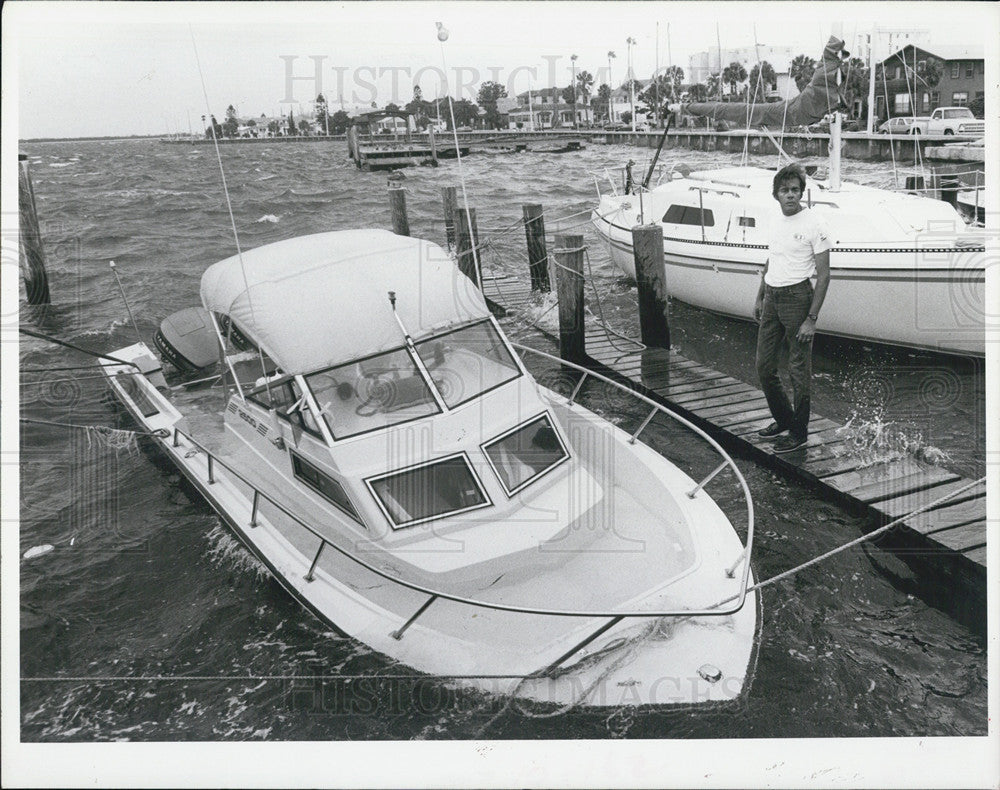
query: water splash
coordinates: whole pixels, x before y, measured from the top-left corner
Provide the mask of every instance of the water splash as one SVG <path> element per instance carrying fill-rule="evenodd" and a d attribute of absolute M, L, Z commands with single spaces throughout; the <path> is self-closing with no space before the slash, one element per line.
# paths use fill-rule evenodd
<path fill-rule="evenodd" d="M 210 546 L 207 555 L 211 563 L 217 567 L 234 570 L 240 573 L 252 573 L 258 582 L 270 577 L 268 569 L 236 539 L 230 533 L 218 520 L 206 536 Z"/>
<path fill-rule="evenodd" d="M 845 425 L 836 432 L 844 437 L 847 449 L 840 455 L 849 455 L 858 461 L 861 468 L 873 466 L 880 463 L 887 463 L 909 456 L 928 464 L 936 465 L 950 460 L 948 453 L 934 446 L 925 443 L 922 432 L 913 428 L 886 419 L 882 409 L 877 409 L 871 414 L 853 412 Z"/>

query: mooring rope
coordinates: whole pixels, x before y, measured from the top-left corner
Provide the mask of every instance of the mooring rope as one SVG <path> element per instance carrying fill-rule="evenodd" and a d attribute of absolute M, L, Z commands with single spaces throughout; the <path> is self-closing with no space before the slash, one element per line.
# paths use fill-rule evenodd
<path fill-rule="evenodd" d="M 85 430 L 101 430 L 111 432 L 126 433 L 138 436 L 148 436 L 158 438 L 166 438 L 170 436 L 170 432 L 166 429 L 157 429 L 153 432 L 134 429 L 117 428 L 110 426 L 81 424 L 53 421 L 43 420 L 34 418 L 20 417 L 19 419 L 20 423 L 35 424 L 62 427 Z"/>
<path fill-rule="evenodd" d="M 611 651 L 622 651 L 598 676 L 571 701 L 560 706 L 554 711 L 539 714 L 522 708 L 521 713 L 530 718 L 551 718 L 567 713 L 586 699 L 593 689 L 612 673 L 634 656 L 636 647 L 639 642 L 650 637 L 668 621 L 672 626 L 688 617 L 654 619 L 638 633 L 606 648 L 586 656 L 577 663 L 551 673 L 553 677 L 578 670 L 583 665 L 589 664 Z M 874 539 L 900 523 L 940 505 L 985 482 L 984 476 L 874 530 L 777 575 L 748 587 L 747 592 L 755 591 L 787 578 L 859 544 Z M 517 699 L 517 693 L 525 683 L 545 677 L 548 666 L 521 679 L 510 694 L 504 707 L 481 727 L 477 734 L 480 738 L 486 730 L 506 712 Z M 718 608 L 740 596 L 734 595 L 707 608 Z"/>
<path fill-rule="evenodd" d="M 141 370 L 136 363 L 123 360 L 107 354 L 103 354 L 89 350 L 68 342 L 60 340 L 49 335 L 39 332 L 21 327 L 18 328 L 19 333 L 27 335 L 31 337 L 48 341 L 58 345 L 63 346 L 99 359 L 109 360 L 117 364 L 133 367 L 137 370 Z"/>

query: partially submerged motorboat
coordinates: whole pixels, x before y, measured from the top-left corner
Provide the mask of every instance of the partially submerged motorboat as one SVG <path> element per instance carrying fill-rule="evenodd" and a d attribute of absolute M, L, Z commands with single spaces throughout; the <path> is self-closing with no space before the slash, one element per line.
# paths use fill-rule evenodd
<path fill-rule="evenodd" d="M 457 683 L 540 702 L 591 705 L 689 704 L 730 700 L 749 684 L 758 618 L 752 575 L 753 509 L 746 483 L 731 459 L 703 432 L 638 394 L 649 416 L 631 436 L 575 402 L 586 378 L 603 377 L 548 357 L 581 377 L 569 397 L 538 384 L 487 308 L 483 296 L 444 250 L 431 243 L 374 230 L 322 233 L 269 244 L 211 265 L 201 279 L 202 317 L 185 311 L 157 341 L 161 348 L 183 343 L 177 358 L 204 360 L 204 330 L 214 336 L 228 394 L 221 403 L 218 388 L 177 398 L 167 388 L 158 361 L 143 342 L 114 351 L 100 362 L 112 389 L 131 414 L 279 582 L 318 617 L 395 661 Z M 701 435 L 719 454 L 719 465 L 698 482 L 636 438 L 662 412 Z M 745 542 L 704 487 L 728 469 L 745 501 Z"/>

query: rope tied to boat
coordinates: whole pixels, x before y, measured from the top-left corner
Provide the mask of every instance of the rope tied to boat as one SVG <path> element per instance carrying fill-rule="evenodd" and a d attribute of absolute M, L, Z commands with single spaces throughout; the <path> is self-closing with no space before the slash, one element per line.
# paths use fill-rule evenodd
<path fill-rule="evenodd" d="M 111 426 L 90 424 L 81 424 L 20 417 L 20 423 L 43 425 L 68 428 L 76 430 L 86 430 L 88 439 L 88 448 L 93 443 L 99 447 L 116 450 L 136 449 L 136 437 L 145 436 L 162 439 L 170 437 L 170 431 L 162 428 L 149 431 L 134 429 L 115 428 Z"/>

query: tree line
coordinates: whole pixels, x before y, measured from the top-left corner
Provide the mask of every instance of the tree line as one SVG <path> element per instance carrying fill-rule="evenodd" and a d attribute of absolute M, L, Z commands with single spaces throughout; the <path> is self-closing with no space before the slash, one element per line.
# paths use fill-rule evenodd
<path fill-rule="evenodd" d="M 684 85 L 684 70 L 675 65 L 662 70 L 647 81 L 627 80 L 620 86 L 627 92 L 634 90 L 637 111 L 662 119 L 669 111 L 669 105 L 681 102 L 728 101 L 753 103 L 767 101 L 777 88 L 777 73 L 767 60 L 757 64 L 748 73 L 743 65 L 734 61 L 702 83 Z M 405 111 L 413 116 L 418 131 L 439 123 L 447 129 L 478 126 L 480 117 L 485 128 L 501 129 L 504 124 L 497 102 L 509 94 L 501 83 L 486 81 L 480 85 L 475 102 L 464 99 L 450 101 L 446 98 L 424 99 L 419 86 L 414 86 L 411 100 L 402 107 L 391 102 L 382 109 L 389 111 Z M 243 134 L 279 136 L 319 134 L 344 134 L 351 123 L 351 116 L 342 109 L 330 114 L 327 101 L 321 92 L 315 100 L 316 113 L 313 123 L 304 118 L 296 120 L 292 111 L 283 119 L 248 119 Z M 611 120 L 612 88 L 605 82 L 594 91 L 595 78 L 588 70 L 580 70 L 568 86 L 556 90 L 565 105 L 582 104 L 590 122 Z M 868 67 L 859 57 L 847 60 L 844 80 L 841 86 L 849 113 L 857 107 L 859 116 L 866 116 L 870 76 Z M 914 94 L 937 87 L 944 71 L 944 60 L 928 58 L 919 65 L 898 61 Z M 790 62 L 789 74 L 800 93 L 810 83 L 818 64 L 814 58 L 801 53 Z M 237 137 L 241 124 L 231 104 L 221 125 L 213 115 L 205 136 Z M 889 79 L 880 64 L 876 67 L 875 82 L 886 85 Z M 983 99 L 970 101 L 970 109 L 980 118 L 983 114 Z M 624 113 L 622 121 L 631 122 L 630 113 Z"/>

